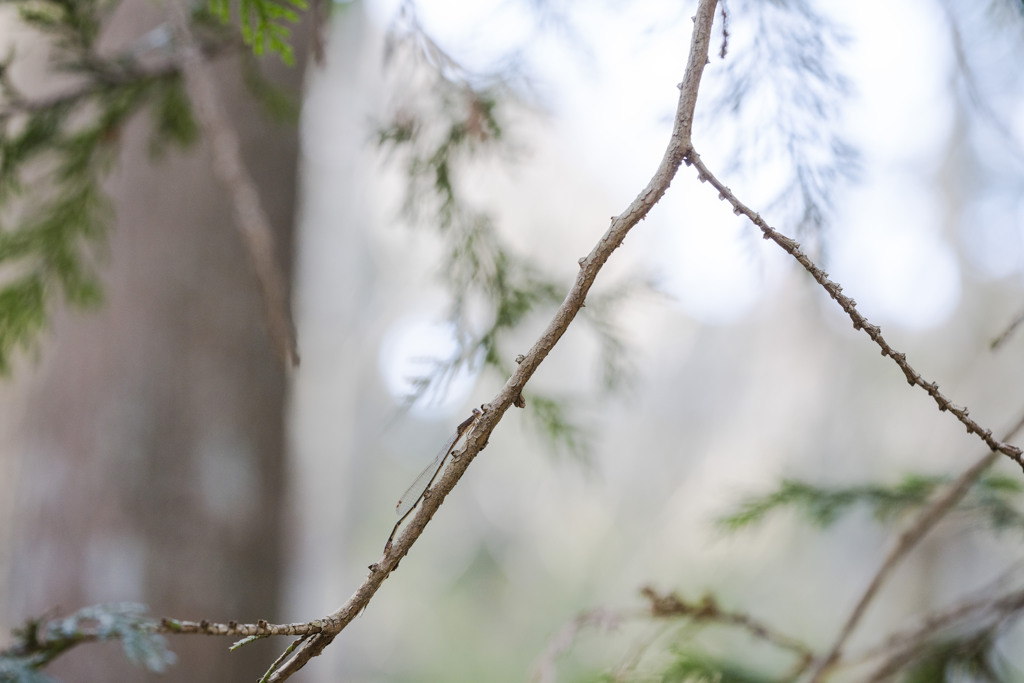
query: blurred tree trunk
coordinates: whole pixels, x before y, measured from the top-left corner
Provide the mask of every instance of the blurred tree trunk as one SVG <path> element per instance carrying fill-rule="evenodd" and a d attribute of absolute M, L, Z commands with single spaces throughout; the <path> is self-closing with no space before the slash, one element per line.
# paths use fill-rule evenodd
<path fill-rule="evenodd" d="M 108 184 L 117 215 L 104 265 L 105 303 L 98 312 L 58 315 L 35 362 L 22 362 L 13 381 L 0 386 L 0 495 L 6 498 L 0 552 L 4 590 L 1 619 L 9 628 L 29 617 L 66 612 L 97 602 L 128 600 L 146 602 L 153 614 L 222 620 L 273 619 L 278 612 L 282 557 L 283 429 L 285 377 L 268 337 L 256 283 L 224 192 L 213 177 L 205 144 L 155 160 L 149 154 L 150 122 L 141 116 L 122 132 L 122 156 Z M 243 87 L 236 59 L 216 63 L 220 95 L 241 138 L 244 155 L 276 232 L 279 261 L 290 270 L 297 155 L 297 127 L 271 123 Z M 169 642 L 180 660 L 161 681 L 253 681 L 278 653 L 257 646 L 229 654 L 227 639 L 176 637 Z M 112 645 L 75 649 L 47 671 L 70 682 L 156 679 L 132 666 Z M 125 3 L 114 16 L 108 39 L 133 40 L 162 19 L 160 5 Z M 265 61 L 297 96 L 302 70 L 280 67 L 275 56 Z M 303 31 L 296 31 L 296 51 L 300 59 L 306 45 Z"/>

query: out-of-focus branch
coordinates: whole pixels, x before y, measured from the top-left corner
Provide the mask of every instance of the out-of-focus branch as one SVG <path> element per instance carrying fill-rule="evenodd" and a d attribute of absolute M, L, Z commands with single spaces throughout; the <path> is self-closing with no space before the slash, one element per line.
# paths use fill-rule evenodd
<path fill-rule="evenodd" d="M 903 532 L 855 606 L 827 654 L 816 663 L 809 680 L 818 683 L 839 660 L 842 649 L 869 605 L 894 568 L 942 517 L 960 501 L 981 474 L 993 464 L 1000 453 L 1009 457 L 1024 468 L 1021 449 L 1007 442 L 1024 426 L 1024 420 L 1018 423 L 1002 441 L 995 440 L 990 429 L 984 429 L 968 415 L 968 408 L 955 405 L 940 392 L 937 384 L 925 381 L 907 362 L 905 354 L 895 351 L 883 337 L 879 327 L 870 323 L 857 309 L 855 301 L 842 293 L 842 287 L 801 251 L 799 243 L 770 227 L 761 216 L 746 205 L 707 168 L 696 151 L 691 149 L 684 160 L 695 167 L 702 182 L 709 182 L 719 193 L 719 198 L 730 203 L 735 214 L 747 216 L 762 232 L 764 239 L 772 240 L 798 261 L 843 309 L 852 320 L 855 329 L 863 329 L 881 349 L 882 355 L 891 357 L 903 372 L 909 384 L 921 387 L 934 399 L 941 411 L 949 411 L 964 425 L 969 433 L 977 434 L 992 451 L 978 460 L 921 512 L 912 526 Z"/>
<path fill-rule="evenodd" d="M 565 624 L 549 642 L 534 668 L 534 673 L 531 679 L 534 683 L 548 683 L 556 680 L 556 660 L 570 649 L 583 628 L 593 627 L 603 630 L 612 630 L 626 621 L 658 619 L 688 619 L 695 623 L 708 622 L 741 629 L 753 637 L 792 653 L 798 658 L 793 672 L 787 680 L 794 679 L 809 667 L 814 657 L 813 650 L 799 640 L 783 634 L 745 613 L 723 610 L 711 595 L 706 595 L 697 602 L 689 602 L 674 593 L 659 594 L 653 587 L 645 586 L 640 591 L 650 604 L 647 609 L 616 610 L 598 609 L 585 611 Z"/>
<path fill-rule="evenodd" d="M 916 659 L 928 641 L 941 631 L 955 626 L 969 620 L 979 620 L 983 623 L 975 630 L 984 631 L 997 627 L 1005 620 L 1019 614 L 1024 608 L 1024 590 L 1018 588 L 1000 595 L 961 603 L 941 612 L 931 615 L 915 629 L 893 636 L 885 648 L 886 651 L 893 651 L 868 679 L 868 683 L 880 683 L 891 679 L 892 675 Z"/>
<path fill-rule="evenodd" d="M 994 351 L 1001 347 L 1010 337 L 1013 333 L 1024 321 L 1024 309 L 1015 316 L 999 335 L 990 342 L 990 349 Z"/>
<path fill-rule="evenodd" d="M 299 360 L 296 337 L 284 275 L 278 264 L 270 222 L 263 208 L 253 180 L 242 160 L 238 137 L 219 100 L 215 85 L 197 41 L 191 32 L 184 2 L 167 2 L 175 35 L 179 43 L 179 57 L 187 91 L 194 105 L 197 119 L 210 148 L 214 173 L 229 195 L 235 214 L 235 221 L 255 272 L 260 289 L 269 334 L 284 366 L 298 365 Z"/>
<path fill-rule="evenodd" d="M 812 672 L 811 682 L 815 683 L 821 680 L 826 673 L 838 663 L 843 648 L 881 587 L 899 563 L 939 521 L 961 500 L 978 477 L 992 465 L 1000 455 L 992 450 L 971 466 L 923 510 L 913 524 L 901 534 L 848 616 L 827 654 L 819 660 Z"/>
<path fill-rule="evenodd" d="M 969 434 L 975 434 L 992 450 L 1005 455 L 1024 468 L 1024 459 L 1021 448 L 994 438 L 990 429 L 985 429 L 969 416 L 969 411 L 966 407 L 958 406 L 940 392 L 938 384 L 924 380 L 906 360 L 906 355 L 893 349 L 883 337 L 879 326 L 871 324 L 856 308 L 856 301 L 842 293 L 842 286 L 835 282 L 801 250 L 799 243 L 770 227 L 764 219 L 736 197 L 734 193 L 712 174 L 695 150 L 689 149 L 685 161 L 697 169 L 699 179 L 703 182 L 709 182 L 719 193 L 719 199 L 728 201 L 736 215 L 745 215 L 762 231 L 764 239 L 771 239 L 799 262 L 843 309 L 851 319 L 855 329 L 864 330 L 881 349 L 882 355 L 891 357 L 904 374 L 909 384 L 921 387 L 933 398 L 941 411 L 949 411 L 965 426 Z"/>
<path fill-rule="evenodd" d="M 918 516 L 912 525 L 903 531 L 855 605 L 826 655 L 818 661 L 813 670 L 811 681 L 816 683 L 833 667 L 839 662 L 843 648 L 881 587 L 895 568 L 937 523 L 954 507 L 961 501 L 978 479 L 999 458 L 999 453 L 991 451 L 976 461 L 930 503 Z M 1006 433 L 1005 440 L 1011 440 L 1024 426 L 1024 417 Z"/>
<path fill-rule="evenodd" d="M 640 590 L 649 601 L 651 614 L 656 617 L 686 617 L 698 621 L 711 621 L 740 628 L 757 638 L 789 651 L 796 655 L 804 666 L 810 663 L 814 655 L 813 649 L 798 640 L 783 634 L 742 612 L 732 612 L 721 609 L 715 600 L 709 595 L 694 603 L 686 601 L 674 593 L 660 594 L 647 585 Z"/>
<path fill-rule="evenodd" d="M 557 679 L 556 662 L 558 658 L 570 649 L 577 638 L 581 630 L 588 627 L 594 627 L 606 631 L 614 629 L 625 619 L 631 617 L 640 617 L 643 613 L 628 614 L 602 609 L 594 609 L 581 613 L 564 625 L 550 641 L 534 667 L 534 672 L 531 678 L 532 683 L 554 683 Z"/>
<path fill-rule="evenodd" d="M 975 71 L 970 62 L 959 20 L 955 13 L 954 4 L 949 0 L 942 0 L 940 4 L 945 14 L 950 34 L 950 41 L 956 60 L 956 65 L 970 103 L 981 116 L 1000 137 L 1003 151 L 1015 157 L 1018 162 L 1024 161 L 1024 153 L 1014 134 L 986 99 L 983 93 Z"/>
<path fill-rule="evenodd" d="M 581 308 L 600 270 L 631 229 L 643 219 L 663 196 L 690 149 L 694 110 L 701 77 L 706 64 L 717 0 L 700 0 L 695 17 L 691 45 L 680 93 L 671 138 L 659 167 L 647 185 L 621 214 L 613 218 L 610 226 L 589 254 L 579 260 L 580 269 L 573 285 L 548 326 L 533 347 L 519 359 L 518 366 L 503 388 L 491 402 L 482 406 L 483 412 L 467 435 L 464 450 L 453 454 L 453 461 L 421 501 L 419 509 L 388 551 L 370 567 L 370 574 L 347 602 L 322 620 L 324 630 L 303 640 L 289 659 L 267 678 L 274 683 L 286 680 L 322 651 L 347 624 L 364 609 L 385 579 L 397 566 L 476 456 L 485 446 L 489 437 L 506 411 L 520 398 L 525 385 L 567 329 Z"/>

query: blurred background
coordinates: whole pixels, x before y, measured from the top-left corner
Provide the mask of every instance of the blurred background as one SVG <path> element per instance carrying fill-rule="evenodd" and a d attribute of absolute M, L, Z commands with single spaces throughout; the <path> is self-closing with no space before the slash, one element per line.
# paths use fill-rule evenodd
<path fill-rule="evenodd" d="M 107 301 L 95 312 L 59 312 L 36 352 L 22 356 L 0 388 L 0 627 L 105 601 L 141 600 L 157 615 L 222 620 L 306 621 L 334 610 L 360 584 L 392 528 L 398 498 L 458 422 L 495 395 L 507 377 L 474 357 L 410 405 L 416 381 L 491 323 L 485 301 L 459 299 L 442 273 L 451 237 L 408 210 L 408 176 L 401 152 L 376 143 L 380 131 L 416 109 L 418 73 L 404 70 L 402 46 L 428 35 L 470 87 L 501 80 L 503 143 L 495 152 L 468 155 L 456 178 L 466 200 L 488 212 L 505 246 L 568 291 L 578 263 L 652 175 L 667 145 L 696 3 L 363 2 L 332 6 L 322 63 L 308 58 L 309 26 L 297 30 L 295 69 L 266 60 L 272 77 L 302 96 L 298 127 L 274 124 L 246 97 L 234 64 L 218 62 L 217 74 L 291 275 L 301 366 L 285 377 L 264 331 L 258 293 L 203 147 L 147 157 L 147 120 L 132 121 L 108 184 L 117 215 L 102 269 Z M 531 410 L 508 412 L 480 457 L 364 613 L 296 681 L 515 681 L 527 679 L 559 630 L 584 609 L 637 609 L 646 584 L 695 598 L 706 592 L 819 648 L 828 645 L 891 543 L 893 529 L 858 511 L 823 532 L 785 513 L 753 529 L 727 535 L 714 520 L 790 477 L 830 486 L 897 481 L 905 474 L 956 475 L 984 452 L 981 444 L 904 377 L 802 270 L 683 167 L 665 198 L 613 256 L 591 295 L 618 303 L 572 326 L 528 386 L 561 406 L 577 440 L 554 440 Z M 917 370 L 998 435 L 1023 412 L 1021 337 L 989 347 L 1024 308 L 1024 124 L 1020 62 L 1024 24 L 1019 3 L 908 0 L 898 3 L 729 2 L 726 47 L 719 15 L 698 106 L 694 145 L 717 175 L 776 228 L 798 238 Z M 1021 536 L 952 520 L 941 525 L 888 584 L 853 643 L 870 646 L 892 627 L 989 584 L 1021 556 Z M 177 637 L 169 642 L 180 658 L 164 680 L 254 680 L 285 645 L 263 642 L 229 655 L 226 640 Z M 642 620 L 583 633 L 559 663 L 560 681 L 615 666 L 669 627 Z M 153 675 L 84 649 L 60 660 L 52 672 L 69 680 L 149 680 Z M 543 300 L 500 338 L 505 366 L 533 344 L 555 308 Z M 112 15 L 107 41 L 113 50 L 162 20 L 156 7 L 124 6 Z M 1008 631 L 999 648 L 1022 667 L 1020 628 Z M 609 339 L 618 350 L 618 382 L 606 383 Z M 45 49 L 6 31 L 43 68 Z M 707 645 L 727 651 L 737 643 L 721 637 Z"/>

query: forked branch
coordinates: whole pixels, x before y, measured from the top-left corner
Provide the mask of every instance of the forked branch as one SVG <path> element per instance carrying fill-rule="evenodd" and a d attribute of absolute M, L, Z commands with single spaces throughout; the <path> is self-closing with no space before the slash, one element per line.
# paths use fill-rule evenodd
<path fill-rule="evenodd" d="M 527 382 L 568 328 L 581 308 L 600 270 L 631 229 L 643 219 L 664 195 L 691 147 L 691 132 L 700 80 L 706 63 L 717 0 L 700 0 L 695 17 L 690 51 L 682 83 L 671 137 L 659 167 L 647 185 L 621 214 L 613 218 L 610 226 L 589 254 L 579 260 L 579 271 L 572 287 L 544 332 L 530 350 L 519 359 L 518 366 L 506 384 L 490 403 L 482 406 L 483 412 L 468 433 L 464 450 L 453 454 L 453 461 L 431 488 L 407 526 L 377 563 L 371 564 L 369 576 L 344 605 L 319 621 L 324 626 L 321 631 L 304 638 L 289 658 L 266 678 L 273 682 L 284 681 L 304 666 L 312 657 L 317 656 L 350 621 L 365 608 L 382 583 L 396 567 L 422 533 L 426 525 L 481 450 L 506 411 L 519 399 Z"/>
<path fill-rule="evenodd" d="M 848 616 L 834 642 L 824 657 L 817 662 L 812 673 L 811 682 L 820 681 L 825 674 L 838 663 L 846 643 L 880 589 L 896 567 L 938 522 L 963 499 L 982 474 L 994 464 L 999 455 L 996 451 L 990 451 L 980 458 L 944 489 L 935 496 L 931 503 L 922 510 L 912 524 L 902 532 Z M 1024 417 L 1005 435 L 1004 442 L 1013 439 L 1024 427 Z"/>
<path fill-rule="evenodd" d="M 907 362 L 905 354 L 895 351 L 884 338 L 879 327 L 870 323 L 857 309 L 855 300 L 843 294 L 841 285 L 835 282 L 801 250 L 798 242 L 771 228 L 761 216 L 746 205 L 707 168 L 696 151 L 691 148 L 684 161 L 696 168 L 701 182 L 709 182 L 719 193 L 719 198 L 730 203 L 736 215 L 744 215 L 762 231 L 763 238 L 772 240 L 798 261 L 843 309 L 851 319 L 855 329 L 863 329 L 880 348 L 883 356 L 889 356 L 903 372 L 909 384 L 921 387 L 934 399 L 941 411 L 950 411 L 966 428 L 968 433 L 978 435 L 991 450 L 970 467 L 926 507 L 911 526 L 903 532 L 861 596 L 826 655 L 816 663 L 810 678 L 812 683 L 820 681 L 839 659 L 842 649 L 866 610 L 892 571 L 909 552 L 946 513 L 960 501 L 980 475 L 994 463 L 999 454 L 1009 457 L 1024 468 L 1021 449 L 1007 442 L 1024 426 L 1024 422 L 1017 424 L 1002 441 L 995 439 L 990 429 L 984 429 L 968 415 L 968 408 L 955 405 L 940 392 L 937 383 L 925 381 Z"/>
<path fill-rule="evenodd" d="M 892 680 L 893 676 L 920 656 L 929 641 L 944 630 L 962 627 L 969 623 L 976 633 L 990 631 L 1018 618 L 1024 606 L 1024 592 L 1019 587 L 1005 593 L 961 603 L 943 611 L 932 614 L 915 629 L 895 635 L 888 645 L 889 655 L 867 680 L 868 683 L 881 683 Z"/>

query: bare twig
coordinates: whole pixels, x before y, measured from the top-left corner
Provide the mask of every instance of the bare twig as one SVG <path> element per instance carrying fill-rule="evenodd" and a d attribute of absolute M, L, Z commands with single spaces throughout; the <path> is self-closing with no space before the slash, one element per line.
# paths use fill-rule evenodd
<path fill-rule="evenodd" d="M 706 595 L 697 603 L 687 602 L 675 593 L 659 594 L 651 587 L 647 586 L 641 589 L 641 593 L 649 600 L 651 612 L 655 617 L 687 617 L 697 621 L 712 621 L 741 628 L 754 637 L 765 641 L 795 654 L 803 664 L 809 664 L 814 655 L 813 650 L 799 640 L 783 634 L 744 613 L 727 611 L 720 608 L 712 596 Z"/>
<path fill-rule="evenodd" d="M 217 90 L 197 42 L 191 32 L 184 3 L 173 0 L 168 3 L 175 34 L 180 44 L 180 62 L 186 88 L 195 107 L 198 122 L 210 146 L 214 174 L 229 194 L 234 211 L 236 226 L 240 232 L 259 284 L 269 334 L 285 367 L 299 363 L 296 338 L 284 276 L 277 262 L 271 225 L 262 205 L 253 180 L 242 160 L 237 134 L 224 112 L 217 95 Z"/>
<path fill-rule="evenodd" d="M 729 34 L 728 27 L 728 10 L 726 0 L 721 0 L 720 6 L 722 21 L 722 44 L 719 54 L 720 58 L 725 59 L 727 55 Z"/>
<path fill-rule="evenodd" d="M 867 680 L 870 683 L 881 683 L 890 679 L 893 675 L 918 657 L 924 645 L 941 631 L 955 626 L 967 620 L 976 619 L 983 622 L 972 630 L 983 633 L 999 627 L 1002 622 L 1019 615 L 1024 606 L 1024 590 L 1017 589 L 997 596 L 966 602 L 932 615 L 913 631 L 898 634 L 890 643 L 897 649 L 874 672 Z"/>
<path fill-rule="evenodd" d="M 1015 135 L 987 101 L 982 91 L 974 69 L 971 64 L 964 43 L 964 36 L 960 26 L 961 21 L 955 14 L 954 4 L 947 0 L 943 0 L 940 4 L 945 14 L 950 33 L 950 42 L 956 59 L 956 63 L 966 94 L 974 108 L 998 135 L 1002 144 L 1002 151 L 1013 156 L 1019 162 L 1024 161 L 1024 153 Z"/>
<path fill-rule="evenodd" d="M 323 66 L 326 62 L 326 34 L 329 24 L 329 16 L 331 3 L 327 0 L 312 0 L 310 11 L 312 18 L 312 25 L 310 43 L 315 63 L 319 66 Z"/>
<path fill-rule="evenodd" d="M 980 476 L 995 462 L 999 455 L 996 451 L 991 451 L 980 458 L 939 494 L 921 512 L 912 525 L 903 531 L 855 605 L 845 622 L 827 654 L 817 662 L 811 676 L 811 682 L 820 681 L 826 673 L 838 663 L 843 648 L 881 587 L 898 564 L 953 507 L 960 502 Z M 1006 435 L 1005 440 L 1012 439 L 1024 426 L 1024 417 Z"/>
<path fill-rule="evenodd" d="M 254 623 L 240 623 L 233 621 L 225 623 L 210 622 L 205 620 L 193 621 L 164 618 L 160 621 L 156 631 L 164 633 L 209 635 L 216 636 L 307 636 L 319 633 L 324 630 L 324 624 L 318 620 L 302 623 L 280 624 L 273 624 L 261 619 Z"/>
<path fill-rule="evenodd" d="M 301 637 L 292 642 L 270 666 L 258 683 L 267 683 L 272 675 L 286 658 L 300 645 L 309 637 L 307 636 L 301 636 Z"/>
<path fill-rule="evenodd" d="M 654 176 L 622 214 L 613 218 L 610 226 L 589 254 L 579 260 L 580 270 L 572 287 L 543 334 L 523 358 L 503 388 L 491 402 L 482 406 L 484 412 L 467 434 L 466 445 L 436 482 L 416 513 L 390 549 L 371 567 L 369 576 L 344 605 L 320 621 L 325 629 L 304 641 L 268 680 L 277 683 L 287 679 L 323 650 L 333 639 L 369 602 L 385 579 L 397 566 L 476 456 L 485 446 L 490 435 L 506 411 L 521 395 L 525 385 L 567 329 L 581 308 L 600 270 L 631 229 L 644 218 L 665 193 L 691 146 L 693 115 L 701 76 L 708 59 L 708 51 L 717 0 L 700 0 L 697 10 L 689 56 L 682 83 L 672 135 L 662 160 Z"/>
<path fill-rule="evenodd" d="M 1009 339 L 1012 334 L 1024 321 L 1024 310 L 1021 310 L 1011 321 L 997 337 L 990 342 L 990 348 L 993 352 L 1000 347 Z"/>
<path fill-rule="evenodd" d="M 798 261 L 843 309 L 851 319 L 855 329 L 863 329 L 880 348 L 883 356 L 889 356 L 903 372 L 909 384 L 921 387 L 932 397 L 941 411 L 950 411 L 966 428 L 968 433 L 977 434 L 991 450 L 970 467 L 923 511 L 912 526 L 903 532 L 855 606 L 827 655 L 816 663 L 810 681 L 817 683 L 838 661 L 843 647 L 881 586 L 898 563 L 950 509 L 958 503 L 981 474 L 994 463 L 1000 452 L 1024 467 L 1021 449 L 1007 442 L 1024 424 L 1019 422 L 1003 441 L 995 440 L 990 429 L 984 429 L 968 415 L 968 408 L 955 405 L 941 393 L 936 383 L 926 381 L 907 363 L 905 354 L 895 351 L 884 338 L 879 327 L 870 323 L 857 309 L 855 301 L 842 293 L 842 287 L 835 282 L 802 251 L 798 242 L 771 228 L 761 216 L 746 205 L 707 168 L 696 151 L 691 148 L 684 161 L 696 168 L 701 182 L 709 182 L 719 193 L 719 199 L 728 201 L 736 215 L 744 215 L 761 230 L 764 238 L 772 240 Z"/>
<path fill-rule="evenodd" d="M 847 618 L 827 654 L 819 660 L 812 672 L 811 681 L 815 683 L 823 678 L 826 673 L 838 663 L 843 648 L 881 587 L 898 564 L 939 520 L 960 501 L 980 475 L 992 465 L 999 456 L 995 451 L 986 454 L 968 469 L 925 508 L 912 525 L 901 534 Z"/>
<path fill-rule="evenodd" d="M 713 175 L 695 150 L 691 149 L 686 154 L 686 164 L 695 166 L 701 182 L 709 182 L 719 193 L 719 198 L 730 203 L 736 215 L 745 215 L 762 231 L 764 239 L 772 240 L 798 261 L 843 309 L 851 319 L 855 329 L 864 330 L 880 348 L 883 356 L 890 356 L 903 372 L 909 384 L 921 387 L 932 397 L 941 411 L 949 411 L 965 426 L 969 434 L 976 434 L 992 450 L 1004 454 L 1024 468 L 1024 459 L 1021 448 L 994 438 L 990 429 L 985 429 L 969 416 L 968 409 L 953 403 L 939 391 L 938 383 L 925 381 L 908 363 L 905 354 L 895 351 L 883 337 L 879 326 L 871 324 L 856 308 L 856 301 L 842 293 L 842 287 L 834 281 L 801 250 L 799 243 L 770 227 L 761 216 L 738 199 L 732 191 Z"/>
<path fill-rule="evenodd" d="M 556 661 L 572 647 L 582 629 L 592 627 L 607 631 L 617 628 L 625 619 L 639 614 L 631 615 L 603 609 L 594 609 L 581 613 L 562 627 L 559 631 L 549 642 L 534 668 L 534 672 L 530 680 L 534 683 L 552 683 L 557 680 Z"/>
<path fill-rule="evenodd" d="M 919 645 L 940 631 L 949 628 L 1007 602 L 1024 593 L 1024 589 L 1014 577 L 1020 575 L 1024 564 L 1018 561 L 1009 570 L 990 582 L 988 586 L 961 600 L 957 604 L 934 612 L 918 619 L 914 626 L 889 635 L 884 641 L 848 659 L 851 664 L 867 662 Z M 1001 593 L 995 592 L 1012 583 L 1017 585 L 1011 590 L 1005 590 Z"/>

